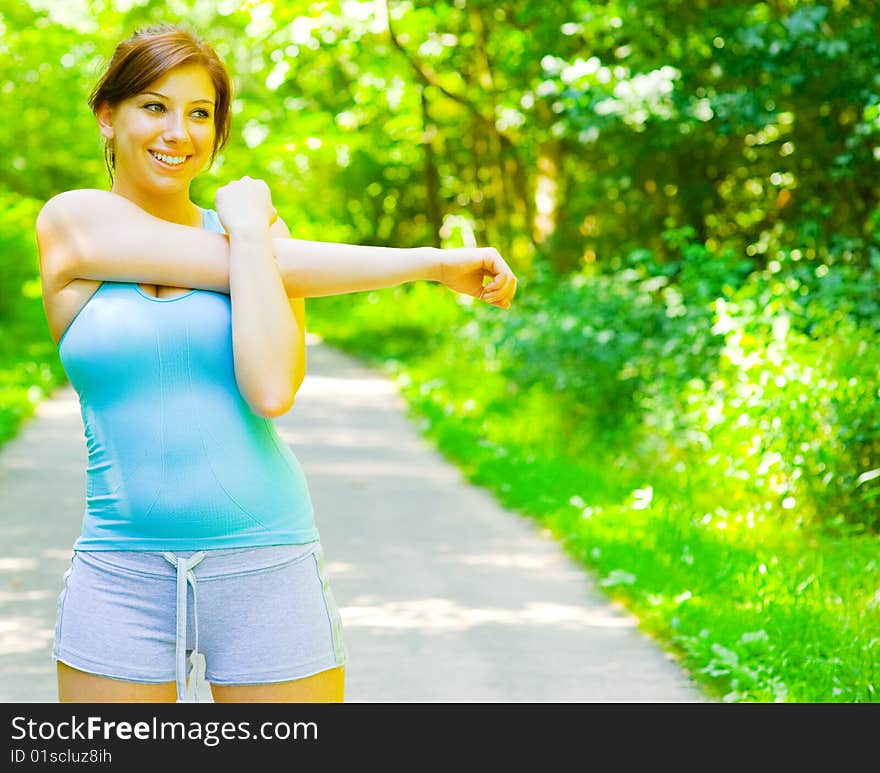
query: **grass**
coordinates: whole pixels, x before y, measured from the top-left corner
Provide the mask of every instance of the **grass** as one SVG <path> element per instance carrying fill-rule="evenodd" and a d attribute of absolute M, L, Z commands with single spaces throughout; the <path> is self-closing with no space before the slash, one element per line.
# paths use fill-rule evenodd
<path fill-rule="evenodd" d="M 581 412 L 561 395 L 536 388 L 520 391 L 504 377 L 476 338 L 452 334 L 467 325 L 467 315 L 441 287 L 393 288 L 360 296 L 355 303 L 332 298 L 309 300 L 309 327 L 327 342 L 358 357 L 395 379 L 421 432 L 474 483 L 490 489 L 504 506 L 533 518 L 553 532 L 566 550 L 598 578 L 601 589 L 640 618 L 642 630 L 678 658 L 711 699 L 730 702 L 880 702 L 880 537 L 871 534 L 832 535 L 812 528 L 796 512 L 751 505 L 739 479 L 727 479 L 684 460 L 684 476 L 662 460 L 644 460 L 626 448 L 608 449 L 598 445 Z"/>

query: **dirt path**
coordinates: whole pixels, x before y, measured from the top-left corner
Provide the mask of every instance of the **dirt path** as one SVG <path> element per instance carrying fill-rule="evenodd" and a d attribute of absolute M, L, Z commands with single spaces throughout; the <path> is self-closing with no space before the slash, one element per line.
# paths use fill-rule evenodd
<path fill-rule="evenodd" d="M 676 664 L 636 628 L 634 619 L 600 596 L 591 577 L 528 519 L 501 507 L 489 493 L 473 486 L 418 434 L 393 383 L 332 348 L 316 342 L 309 346 L 309 372 L 292 411 L 275 422 L 279 433 L 298 457 L 309 481 L 333 590 L 341 610 L 350 659 L 346 679 L 346 699 L 353 702 L 528 702 L 699 702 L 705 700 Z M 77 396 L 68 386 L 40 406 L 36 417 L 0 455 L 0 702 L 55 702 L 56 696 L 51 650 L 57 597 L 84 506 L 85 446 Z"/>

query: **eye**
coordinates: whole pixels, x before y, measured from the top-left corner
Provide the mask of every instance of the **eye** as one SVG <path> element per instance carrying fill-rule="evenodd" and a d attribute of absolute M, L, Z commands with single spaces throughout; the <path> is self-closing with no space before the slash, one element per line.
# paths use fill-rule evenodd
<path fill-rule="evenodd" d="M 163 104 L 154 102 L 143 105 L 143 107 L 146 111 L 157 113 L 164 112 L 166 108 Z M 209 119 L 211 116 L 208 110 L 202 109 L 195 109 L 193 114 L 202 119 Z"/>

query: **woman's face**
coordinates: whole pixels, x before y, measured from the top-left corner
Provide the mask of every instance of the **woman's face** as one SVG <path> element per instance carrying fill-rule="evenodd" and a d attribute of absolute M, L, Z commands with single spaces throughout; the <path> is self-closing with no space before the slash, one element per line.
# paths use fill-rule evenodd
<path fill-rule="evenodd" d="M 154 194 L 167 194 L 189 189 L 189 184 L 210 158 L 215 138 L 214 110 L 215 90 L 207 69 L 201 65 L 183 65 L 171 70 L 148 86 L 145 91 L 121 101 L 114 109 L 104 105 L 97 114 L 102 134 L 115 143 L 115 179 L 122 185 L 133 185 Z"/>

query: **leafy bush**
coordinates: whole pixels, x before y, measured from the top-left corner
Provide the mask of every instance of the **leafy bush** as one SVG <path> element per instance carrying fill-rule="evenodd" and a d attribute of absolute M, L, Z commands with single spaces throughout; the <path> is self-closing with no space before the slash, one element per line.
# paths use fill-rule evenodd
<path fill-rule="evenodd" d="M 743 501 L 777 517 L 796 514 L 795 522 L 817 519 L 827 526 L 876 529 L 880 526 L 880 413 L 878 360 L 870 354 L 880 343 L 871 293 L 853 292 L 853 285 L 877 287 L 873 274 L 845 263 L 812 265 L 810 283 L 803 279 L 807 267 L 777 264 L 761 271 L 730 253 L 718 256 L 692 241 L 692 229 L 670 229 L 663 237 L 680 252 L 680 260 L 659 266 L 648 249 L 629 254 L 614 274 L 582 272 L 559 279 L 537 271 L 533 283 L 522 289 L 514 314 L 502 315 L 476 305 L 473 313 L 481 335 L 490 340 L 506 377 L 523 391 L 536 386 L 556 392 L 571 412 L 573 443 L 585 452 L 595 443 L 630 453 L 633 464 L 676 473 L 691 490 L 711 491 L 725 478 Z"/>
<path fill-rule="evenodd" d="M 37 199 L 18 196 L 0 188 L 0 208 L 4 212 L 0 222 L 0 291 L 0 444 L 15 436 L 22 422 L 33 415 L 35 406 L 67 380 L 47 327 L 41 300 L 38 251 L 34 234 L 34 223 L 41 204 Z"/>
<path fill-rule="evenodd" d="M 0 188 L 0 210 L 4 214 L 0 221 L 0 253 L 4 257 L 0 262 L 0 322 L 14 317 L 18 308 L 25 300 L 24 292 L 26 283 L 39 276 L 39 264 L 34 233 L 34 223 L 40 207 L 40 202 L 32 198 L 21 197 Z"/>

